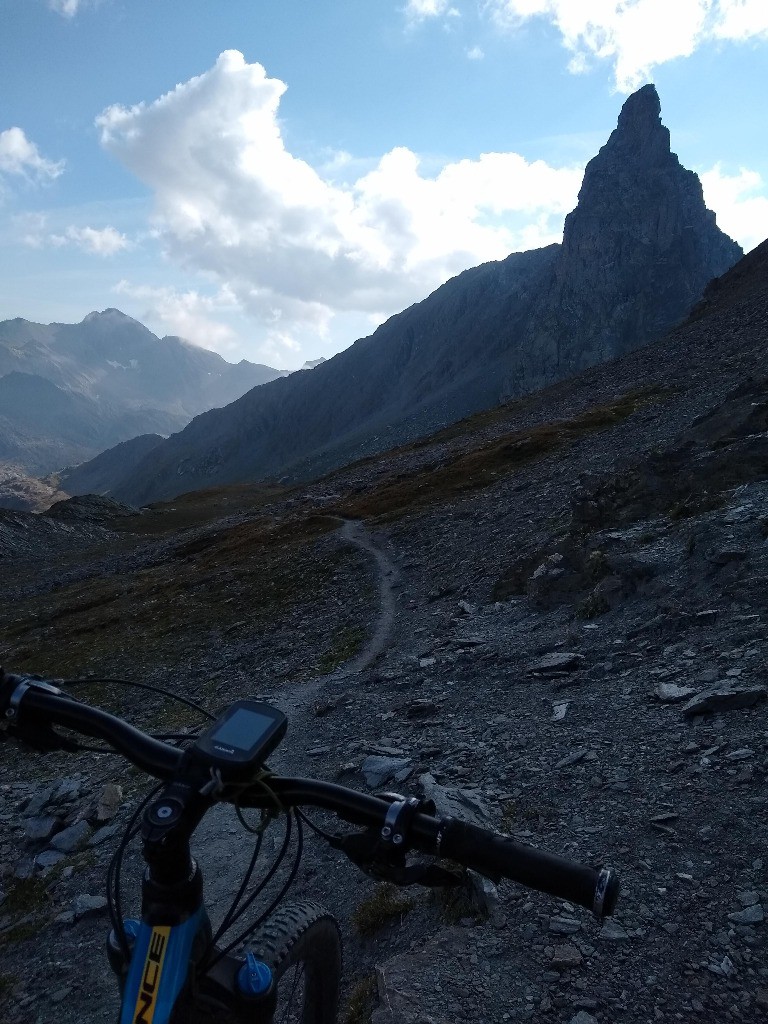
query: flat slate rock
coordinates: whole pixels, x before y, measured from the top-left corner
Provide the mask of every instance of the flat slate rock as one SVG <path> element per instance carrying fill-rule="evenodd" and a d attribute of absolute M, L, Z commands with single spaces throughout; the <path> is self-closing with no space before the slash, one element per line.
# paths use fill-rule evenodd
<path fill-rule="evenodd" d="M 586 659 L 583 655 L 573 652 L 555 652 L 546 655 L 528 668 L 528 672 L 545 675 L 551 673 L 570 672 L 581 668 Z"/>
<path fill-rule="evenodd" d="M 401 758 L 370 755 L 363 762 L 361 769 L 368 787 L 375 788 L 389 781 L 398 782 L 404 781 L 411 773 L 413 769 L 413 761 Z"/>
<path fill-rule="evenodd" d="M 52 839 L 50 845 L 62 853 L 71 853 L 83 848 L 86 845 L 91 834 L 91 830 L 86 821 L 80 821 L 55 835 Z"/>
<path fill-rule="evenodd" d="M 764 686 L 754 686 L 734 689 L 726 687 L 700 692 L 680 708 L 682 712 L 687 717 L 708 713 L 741 709 L 751 707 L 759 701 L 766 698 L 768 691 Z"/>
<path fill-rule="evenodd" d="M 659 683 L 655 688 L 654 693 L 656 697 L 660 702 L 669 704 L 681 702 L 690 698 L 697 693 L 696 689 L 692 687 L 680 686 L 670 683 Z"/>
<path fill-rule="evenodd" d="M 482 793 L 477 790 L 464 789 L 457 787 L 446 787 L 439 784 L 430 773 L 426 773 L 419 776 L 419 783 L 425 798 L 434 801 L 436 807 L 437 815 L 441 817 L 453 817 L 479 825 L 483 827 L 488 827 L 491 817 Z"/>

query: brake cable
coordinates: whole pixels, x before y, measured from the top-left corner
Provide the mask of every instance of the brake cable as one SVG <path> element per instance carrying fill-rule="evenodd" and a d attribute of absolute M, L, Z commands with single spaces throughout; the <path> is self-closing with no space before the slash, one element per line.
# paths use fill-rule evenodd
<path fill-rule="evenodd" d="M 208 719 L 215 721 L 216 717 L 201 705 L 194 701 L 164 688 L 151 684 L 116 678 L 81 678 L 57 680 L 60 685 L 67 687 L 85 686 L 95 684 L 119 685 L 132 687 L 166 696 L 195 710 Z"/>
<path fill-rule="evenodd" d="M 273 876 L 284 858 L 286 847 L 284 843 L 278 856 L 267 874 L 257 886 L 254 892 L 236 909 L 233 902 L 216 932 L 213 936 L 209 945 L 208 955 L 215 951 L 216 955 L 211 960 L 206 956 L 202 958 L 201 965 L 207 971 L 214 966 L 258 926 L 253 923 L 242 933 L 230 942 L 224 949 L 215 950 L 216 945 L 225 933 L 237 922 L 253 903 Z"/>
<path fill-rule="evenodd" d="M 295 816 L 297 827 L 297 847 L 293 865 L 290 873 L 284 884 L 270 905 L 263 911 L 261 915 L 219 952 L 215 959 L 206 965 L 209 969 L 249 937 L 274 911 L 284 898 L 295 881 L 303 852 L 303 827 L 300 819 L 297 815 L 293 814 L 287 817 L 286 839 L 290 840 L 290 822 Z M 244 913 L 247 908 L 260 893 L 271 878 L 284 858 L 287 850 L 287 842 L 285 841 L 278 857 L 267 876 L 260 884 L 255 892 L 232 919 L 229 927 Z"/>

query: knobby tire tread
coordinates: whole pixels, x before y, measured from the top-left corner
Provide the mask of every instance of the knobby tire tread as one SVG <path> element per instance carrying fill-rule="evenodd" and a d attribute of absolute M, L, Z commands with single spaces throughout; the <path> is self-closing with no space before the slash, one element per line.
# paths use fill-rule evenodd
<path fill-rule="evenodd" d="M 336 1024 L 341 970 L 341 941 L 338 924 L 332 915 L 316 904 L 307 902 L 282 907 L 270 918 L 254 937 L 252 947 L 256 955 L 271 966 L 280 992 L 280 980 L 294 964 L 303 963 L 306 972 L 305 995 L 301 1024 Z"/>
<path fill-rule="evenodd" d="M 336 1024 L 341 974 L 341 940 L 338 924 L 331 914 L 317 904 L 305 902 L 286 905 L 278 909 L 253 937 L 248 946 L 258 958 L 269 964 L 272 969 L 278 989 L 278 1006 L 274 1020 L 280 1020 L 281 981 L 294 965 L 304 965 L 304 1002 L 298 1020 L 302 1024 Z M 182 1010 L 184 1024 L 244 1024 L 249 1018 L 238 1015 L 223 1014 L 221 1009 L 196 1003 Z"/>

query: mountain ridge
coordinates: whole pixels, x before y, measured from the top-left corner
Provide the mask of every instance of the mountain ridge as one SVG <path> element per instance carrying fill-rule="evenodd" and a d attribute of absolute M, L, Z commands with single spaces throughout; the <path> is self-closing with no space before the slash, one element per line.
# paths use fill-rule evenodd
<path fill-rule="evenodd" d="M 184 427 L 195 414 L 217 405 L 225 405 L 252 387 L 278 376 L 281 371 L 245 361 L 233 365 L 215 353 L 172 335 L 160 339 L 140 323 L 115 308 L 88 313 L 79 324 L 52 323 L 45 325 L 19 318 L 0 322 L 0 459 L 15 469 L 41 475 L 87 460 L 107 448 L 142 433 L 153 432 L 167 435 Z"/>
<path fill-rule="evenodd" d="M 717 228 L 715 215 L 705 207 L 700 181 L 670 150 L 669 132 L 660 121 L 660 102 L 654 86 L 645 86 L 626 101 L 607 143 L 587 166 L 577 207 L 566 219 L 563 243 L 521 253 L 465 271 L 312 372 L 265 385 L 224 409 L 207 413 L 157 447 L 128 476 L 115 479 L 111 493 L 122 500 L 142 503 L 196 488 L 272 476 L 298 478 L 317 475 L 360 456 L 385 449 L 504 400 L 534 390 L 657 338 L 686 315 L 710 279 L 725 272 L 741 255 L 741 248 Z"/>

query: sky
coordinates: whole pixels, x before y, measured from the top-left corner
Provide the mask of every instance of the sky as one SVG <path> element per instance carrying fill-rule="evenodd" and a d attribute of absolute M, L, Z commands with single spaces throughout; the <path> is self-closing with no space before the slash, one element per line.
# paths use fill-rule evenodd
<path fill-rule="evenodd" d="M 334 354 L 466 268 L 561 240 L 564 216 L 575 206 L 585 164 L 608 138 L 625 97 L 649 80 L 656 84 L 675 153 L 702 178 L 705 200 L 721 227 L 748 251 L 768 235 L 768 0 L 0 0 L 0 320 L 19 316 L 38 322 L 78 322 L 90 311 L 116 306 L 160 335 L 180 335 L 233 361 L 245 358 L 286 370 Z"/>

